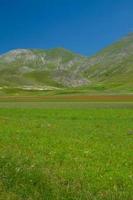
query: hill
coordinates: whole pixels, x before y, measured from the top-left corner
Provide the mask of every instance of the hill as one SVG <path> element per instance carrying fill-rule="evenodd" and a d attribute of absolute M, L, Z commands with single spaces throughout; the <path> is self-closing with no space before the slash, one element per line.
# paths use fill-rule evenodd
<path fill-rule="evenodd" d="M 72 91 L 96 92 L 112 92 L 133 93 L 133 83 L 132 79 L 133 75 L 133 34 L 130 34 L 121 40 L 106 48 L 90 58 L 79 55 L 67 50 L 61 48 L 57 48 L 48 50 L 36 49 L 20 49 L 12 50 L 0 56 L 0 85 L 1 93 L 16 89 L 26 91 L 57 91 L 62 90 L 67 91 L 74 90 Z"/>
<path fill-rule="evenodd" d="M 118 91 L 122 90 L 125 92 L 133 92 L 133 41 L 133 34 L 129 34 L 128 36 L 108 47 L 104 49 L 88 60 L 88 68 L 85 72 L 85 77 L 88 77 L 89 81 L 90 79 L 93 86 L 94 84 L 94 87 L 96 82 L 97 88 L 99 85 L 99 89 L 111 90 L 115 90 Z"/>

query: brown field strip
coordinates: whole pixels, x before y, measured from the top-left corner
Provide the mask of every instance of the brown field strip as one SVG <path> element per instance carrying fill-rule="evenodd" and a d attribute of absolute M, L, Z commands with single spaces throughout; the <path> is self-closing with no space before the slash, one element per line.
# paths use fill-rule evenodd
<path fill-rule="evenodd" d="M 27 102 L 38 101 L 36 102 L 45 101 L 59 102 L 62 101 L 67 102 L 67 101 L 71 102 L 75 101 L 74 102 L 78 101 L 81 102 L 133 102 L 133 95 L 94 95 L 89 96 L 89 95 L 84 96 L 78 95 L 80 96 L 0 96 L 0 101 L 3 102 L 13 102 L 13 101 L 17 102 L 17 101 L 21 102 L 22 101 Z"/>

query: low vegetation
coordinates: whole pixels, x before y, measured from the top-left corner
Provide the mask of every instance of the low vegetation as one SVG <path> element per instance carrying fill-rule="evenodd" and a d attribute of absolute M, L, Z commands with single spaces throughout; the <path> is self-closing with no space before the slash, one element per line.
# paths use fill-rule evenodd
<path fill-rule="evenodd" d="M 49 108 L 45 109 L 33 108 L 29 109 L 19 108 L 1 108 L 0 111 L 0 200 L 56 200 L 110 200 L 132 200 L 133 196 L 132 192 L 133 176 L 132 166 L 133 166 L 132 152 L 133 146 L 133 110 L 128 108 L 110 109 L 100 109 L 90 108 L 86 105 L 85 109 L 76 109 L 71 105 L 70 109 L 63 108 L 53 109 Z"/>

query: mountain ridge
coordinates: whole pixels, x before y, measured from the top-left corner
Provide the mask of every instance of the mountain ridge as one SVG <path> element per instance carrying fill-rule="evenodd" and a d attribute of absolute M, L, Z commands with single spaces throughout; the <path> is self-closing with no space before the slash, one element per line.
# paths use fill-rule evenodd
<path fill-rule="evenodd" d="M 125 93 L 133 93 L 133 85 L 132 81 L 133 73 L 133 33 L 132 33 L 117 42 L 104 49 L 93 56 L 89 57 L 86 57 L 63 48 L 54 48 L 46 50 L 40 49 L 15 49 L 8 52 L 0 55 L 0 84 L 1 92 L 5 88 L 19 88 L 23 90 L 40 90 L 44 91 L 48 90 L 73 89 L 77 89 L 92 91 L 105 92 L 122 91 Z"/>

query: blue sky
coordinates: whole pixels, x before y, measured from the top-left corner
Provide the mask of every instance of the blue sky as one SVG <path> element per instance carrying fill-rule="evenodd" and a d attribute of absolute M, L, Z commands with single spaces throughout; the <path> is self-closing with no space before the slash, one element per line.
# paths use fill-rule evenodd
<path fill-rule="evenodd" d="M 133 32 L 133 0 L 0 0 L 0 53 L 2 53 L 12 49 L 19 48 L 42 48 L 46 49 L 48 48 L 63 47 L 84 55 L 91 55 L 127 34 L 130 32 Z"/>

